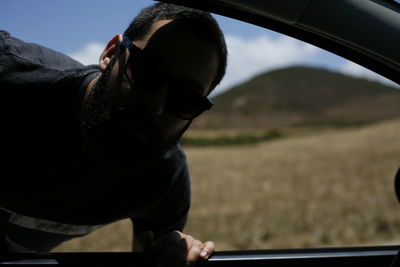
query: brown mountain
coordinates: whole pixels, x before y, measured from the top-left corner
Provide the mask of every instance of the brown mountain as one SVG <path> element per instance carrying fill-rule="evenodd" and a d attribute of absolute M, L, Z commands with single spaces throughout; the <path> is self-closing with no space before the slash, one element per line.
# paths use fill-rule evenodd
<path fill-rule="evenodd" d="M 266 129 L 296 126 L 317 125 L 332 125 L 341 126 L 368 123 L 400 116 L 400 90 L 372 81 L 352 77 L 322 69 L 306 67 L 292 67 L 264 73 L 217 96 L 213 100 L 215 104 L 212 110 L 196 120 L 193 127 L 198 128 L 262 128 Z"/>

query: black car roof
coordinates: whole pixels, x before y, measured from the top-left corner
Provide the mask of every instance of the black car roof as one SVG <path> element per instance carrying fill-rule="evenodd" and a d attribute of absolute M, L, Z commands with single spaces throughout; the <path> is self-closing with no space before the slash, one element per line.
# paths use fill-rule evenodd
<path fill-rule="evenodd" d="M 276 1 L 254 0 L 161 0 L 163 1 L 193 7 L 247 22 L 282 33 L 317 46 L 341 56 L 370 69 L 400 84 L 400 5 L 394 1 L 384 0 L 282 0 Z"/>

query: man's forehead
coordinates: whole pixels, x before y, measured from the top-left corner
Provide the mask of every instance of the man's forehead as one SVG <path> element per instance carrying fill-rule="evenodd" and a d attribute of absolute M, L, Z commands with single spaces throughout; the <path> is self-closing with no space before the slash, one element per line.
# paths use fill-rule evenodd
<path fill-rule="evenodd" d="M 174 21 L 173 19 L 163 19 L 161 20 L 155 21 L 150 28 L 149 32 L 146 35 L 146 41 L 149 41 L 159 30 L 163 28 L 167 25 Z"/>
<path fill-rule="evenodd" d="M 157 21 L 152 24 L 149 30 L 146 34 L 142 39 L 136 40 L 134 41 L 135 45 L 142 49 L 144 49 L 151 38 L 155 32 L 164 26 L 173 21 L 172 19 L 163 19 Z"/>
<path fill-rule="evenodd" d="M 185 19 L 170 19 L 166 20 L 160 20 L 155 22 L 152 27 L 147 38 L 148 38 L 146 46 L 155 46 L 157 42 L 164 41 L 163 39 L 171 40 L 173 38 L 177 41 L 180 39 L 197 38 L 201 37 L 194 33 L 192 28 L 188 24 L 189 20 Z"/>
<path fill-rule="evenodd" d="M 218 59 L 215 46 L 209 41 L 202 37 L 204 33 L 199 33 L 198 29 L 195 29 L 196 25 L 192 20 L 180 19 L 174 20 L 161 20 L 155 23 L 152 28 L 143 44 L 142 49 L 146 50 L 157 56 L 168 69 L 169 73 L 175 78 L 192 82 L 201 85 L 195 87 L 200 87 L 207 91 L 213 80 L 216 72 Z"/>

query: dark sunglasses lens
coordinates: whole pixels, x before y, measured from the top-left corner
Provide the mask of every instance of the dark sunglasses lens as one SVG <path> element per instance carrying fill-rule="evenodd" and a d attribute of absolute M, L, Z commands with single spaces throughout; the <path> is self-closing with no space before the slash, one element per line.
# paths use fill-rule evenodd
<path fill-rule="evenodd" d="M 161 87 L 166 85 L 166 81 L 165 76 L 163 73 L 162 68 L 158 62 L 152 57 L 140 51 L 142 53 L 136 53 L 131 55 L 127 63 L 131 70 L 131 80 L 141 88 L 148 90 L 156 90 Z"/>
<path fill-rule="evenodd" d="M 198 93 L 193 89 L 189 88 L 183 88 L 175 87 L 169 89 L 168 94 L 167 102 L 167 106 L 170 112 L 183 119 L 191 120 L 200 115 L 204 111 L 210 108 L 204 101 L 208 101 L 205 97 Z"/>

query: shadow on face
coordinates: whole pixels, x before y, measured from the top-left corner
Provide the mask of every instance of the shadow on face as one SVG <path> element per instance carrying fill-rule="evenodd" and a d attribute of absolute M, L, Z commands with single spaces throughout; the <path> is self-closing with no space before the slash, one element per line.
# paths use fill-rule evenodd
<path fill-rule="evenodd" d="M 108 83 L 104 83 L 108 88 L 95 87 L 96 93 L 115 91 L 130 91 L 127 97 L 121 98 L 129 112 L 124 114 L 113 113 L 109 121 L 102 123 L 90 131 L 98 142 L 111 154 L 118 155 L 144 155 L 159 154 L 172 145 L 178 140 L 190 124 L 190 120 L 177 117 L 170 110 L 165 108 L 169 102 L 175 105 L 188 104 L 182 102 L 178 93 L 183 91 L 175 90 L 175 84 L 167 83 L 163 87 L 153 88 L 148 88 L 145 81 L 143 87 L 133 83 L 128 89 L 120 87 L 128 84 L 125 76 L 119 84 L 114 74 L 110 76 Z M 204 96 L 208 94 L 216 73 L 218 65 L 218 57 L 214 46 L 193 32 L 184 21 L 177 20 L 173 21 L 157 22 L 152 28 L 151 34 L 136 43 L 142 46 L 144 52 L 153 56 L 159 61 L 170 79 L 183 84 L 190 84 L 190 88 Z M 157 79 L 156 71 L 151 65 L 146 74 L 149 85 L 152 79 Z M 135 71 L 143 71 L 139 63 L 135 69 L 127 65 L 127 73 L 133 75 Z M 171 93 L 174 89 L 176 98 L 171 101 Z M 126 49 L 126 59 L 130 58 L 129 51 Z M 119 64 L 114 64 L 113 68 L 118 68 Z M 102 84 L 100 80 L 104 77 L 100 77 L 98 85 Z M 101 107 L 101 102 L 96 104 Z M 126 63 L 132 63 L 129 59 Z M 120 69 L 117 73 L 121 73 Z M 114 103 L 118 105 L 122 103 Z"/>

